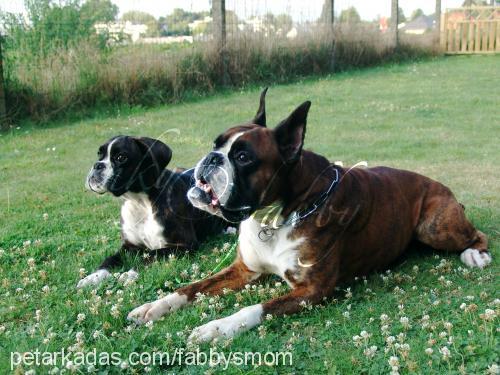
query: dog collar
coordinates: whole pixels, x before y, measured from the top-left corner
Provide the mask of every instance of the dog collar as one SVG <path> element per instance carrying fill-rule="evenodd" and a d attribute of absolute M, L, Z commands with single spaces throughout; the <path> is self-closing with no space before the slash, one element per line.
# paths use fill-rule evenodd
<path fill-rule="evenodd" d="M 288 226 L 290 225 L 295 228 L 303 221 L 312 214 L 317 211 L 317 209 L 323 205 L 335 189 L 338 184 L 339 180 L 339 171 L 335 167 L 335 177 L 330 185 L 327 190 L 322 193 L 313 203 L 311 206 L 305 209 L 292 212 L 285 221 L 278 225 L 271 226 L 269 225 L 263 225 L 263 226 L 258 235 L 259 239 L 264 242 L 269 240 L 274 234 L 276 230 L 284 226 Z"/>

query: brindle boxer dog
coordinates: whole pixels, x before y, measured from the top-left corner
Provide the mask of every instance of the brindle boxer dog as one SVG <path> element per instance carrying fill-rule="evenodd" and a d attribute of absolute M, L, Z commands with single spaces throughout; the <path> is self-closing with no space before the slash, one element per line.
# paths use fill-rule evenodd
<path fill-rule="evenodd" d="M 230 128 L 216 139 L 213 151 L 200 161 L 195 171 L 196 185 L 187 193 L 193 205 L 233 222 L 240 222 L 239 245 L 235 262 L 214 276 L 181 288 L 165 297 L 137 308 L 129 314 L 129 318 L 141 323 L 158 319 L 192 301 L 198 293 L 220 295 L 225 288 L 236 290 L 265 274 L 273 273 L 283 278 L 292 289 L 287 295 L 245 308 L 228 317 L 212 321 L 194 329 L 189 339 L 196 342 L 210 341 L 220 336 L 229 337 L 258 325 L 267 314 L 278 315 L 297 313 L 305 301 L 314 304 L 333 294 L 335 286 L 356 276 L 383 269 L 403 254 L 412 240 L 417 240 L 438 250 L 461 253 L 462 262 L 471 267 L 483 267 L 491 262 L 486 236 L 468 221 L 461 206 L 447 187 L 427 177 L 412 172 L 385 167 L 347 170 L 331 164 L 326 158 L 307 150 L 302 150 L 310 101 L 305 101 L 274 129 L 266 129 L 263 104 L 257 117 L 250 123 Z M 279 214 L 278 220 L 269 221 L 270 212 L 275 212 L 277 206 Z"/>

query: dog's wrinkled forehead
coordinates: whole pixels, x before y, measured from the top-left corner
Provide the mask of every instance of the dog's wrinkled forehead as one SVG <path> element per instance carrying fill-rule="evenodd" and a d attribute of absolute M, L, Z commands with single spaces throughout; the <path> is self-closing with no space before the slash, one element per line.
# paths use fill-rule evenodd
<path fill-rule="evenodd" d="M 216 138 L 214 142 L 214 150 L 219 150 L 223 148 L 227 148 L 229 140 L 234 140 L 237 135 L 242 134 L 248 131 L 260 127 L 257 125 L 241 125 L 230 128 Z"/>
<path fill-rule="evenodd" d="M 138 148 L 136 144 L 130 137 L 124 136 L 118 136 L 112 138 L 98 148 L 98 154 L 99 160 L 106 157 L 110 157 L 119 153 L 130 153 L 139 152 Z"/>

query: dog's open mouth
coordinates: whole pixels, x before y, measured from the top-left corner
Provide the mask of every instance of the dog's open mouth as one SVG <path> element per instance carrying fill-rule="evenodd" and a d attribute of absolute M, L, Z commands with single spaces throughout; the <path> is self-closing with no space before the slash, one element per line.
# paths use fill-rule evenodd
<path fill-rule="evenodd" d="M 202 190 L 205 194 L 205 200 L 208 202 L 206 203 L 211 202 L 209 204 L 215 208 L 220 206 L 219 198 L 217 196 L 212 187 L 209 183 L 202 179 L 196 181 L 196 187 L 197 187 Z"/>

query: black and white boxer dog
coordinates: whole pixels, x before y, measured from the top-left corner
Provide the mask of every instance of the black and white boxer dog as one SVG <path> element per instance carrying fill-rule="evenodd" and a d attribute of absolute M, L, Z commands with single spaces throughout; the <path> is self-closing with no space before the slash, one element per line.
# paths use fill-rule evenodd
<path fill-rule="evenodd" d="M 169 147 L 159 140 L 144 137 L 116 136 L 98 148 L 98 160 L 91 169 L 86 180 L 86 188 L 101 195 L 107 192 L 123 199 L 121 214 L 122 247 L 118 252 L 106 258 L 95 272 L 80 280 L 77 286 L 95 285 L 111 275 L 110 270 L 122 265 L 124 251 L 146 253 L 147 258 L 169 255 L 178 250 L 192 250 L 197 248 L 208 236 L 218 234 L 228 227 L 227 222 L 192 206 L 186 197 L 186 193 L 194 185 L 193 169 L 179 173 L 165 169 L 171 158 L 172 153 Z M 136 271 L 131 270 L 122 274 L 121 279 L 133 279 L 137 277 Z"/>
<path fill-rule="evenodd" d="M 256 121 L 230 128 L 217 138 L 213 150 L 199 162 L 195 171 L 196 185 L 187 194 L 195 206 L 233 222 L 240 222 L 238 250 L 234 263 L 214 276 L 181 288 L 161 299 L 142 305 L 129 313 L 129 318 L 140 323 L 155 320 L 193 301 L 197 294 L 221 294 L 226 289 L 237 290 L 264 274 L 277 274 L 292 287 L 289 293 L 274 299 L 247 307 L 230 316 L 209 322 L 194 329 L 188 340 L 196 342 L 210 341 L 218 337 L 229 337 L 260 324 L 267 314 L 278 315 L 297 313 L 307 303 L 315 304 L 332 295 L 338 284 L 386 267 L 405 251 L 412 240 L 417 240 L 438 250 L 461 253 L 461 260 L 468 266 L 482 268 L 491 262 L 486 236 L 468 221 L 461 206 L 448 188 L 436 181 L 413 172 L 384 167 L 346 169 L 332 164 L 325 158 L 303 148 L 307 117 L 311 102 L 305 101 L 274 129 L 265 128 L 264 123 Z"/>

